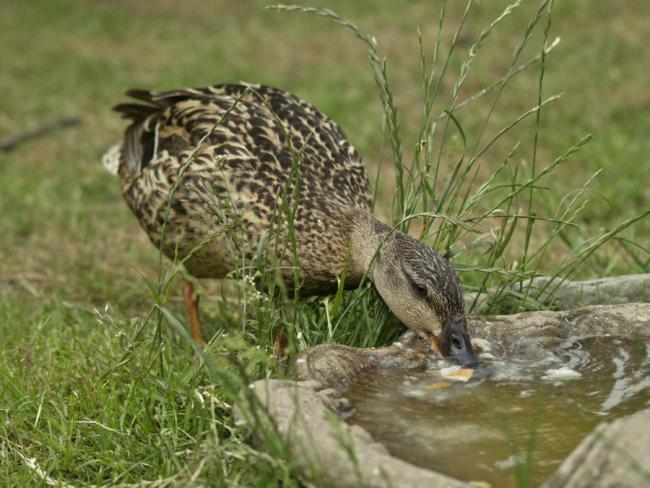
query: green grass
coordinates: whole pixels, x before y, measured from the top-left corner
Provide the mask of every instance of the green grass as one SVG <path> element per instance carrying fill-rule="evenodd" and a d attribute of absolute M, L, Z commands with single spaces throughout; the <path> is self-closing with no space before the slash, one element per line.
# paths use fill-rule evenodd
<path fill-rule="evenodd" d="M 645 45 L 650 7 L 640 0 L 626 2 L 615 10 L 589 2 L 558 2 L 550 25 L 544 8 L 513 67 L 539 55 L 545 38 L 563 40 L 540 62 L 512 77 L 491 109 L 499 87 L 461 109 L 458 104 L 505 75 L 539 3 L 525 1 L 490 30 L 483 31 L 505 9 L 507 2 L 473 4 L 457 36 L 465 4 L 448 2 L 442 37 L 437 37 L 441 2 L 327 2 L 332 9 L 376 36 L 378 46 L 319 18 L 264 10 L 265 2 L 155 2 L 7 1 L 0 8 L 0 135 L 17 132 L 62 115 L 81 115 L 82 125 L 25 143 L 10 153 L 0 153 L 0 269 L 0 484 L 9 486 L 44 485 L 43 475 L 65 485 L 137 483 L 263 486 L 300 484 L 281 445 L 270 456 L 245 444 L 246 433 L 233 425 L 229 412 L 234 396 L 249 379 L 281 374 L 270 355 L 273 333 L 287 331 L 293 352 L 324 341 L 368 347 L 388 342 L 399 329 L 370 287 L 325 299 L 285 300 L 256 293 L 248 280 L 240 280 L 223 290 L 217 284 L 203 283 L 202 313 L 216 340 L 206 356 L 195 356 L 186 337 L 178 294 L 168 279 L 179 269 L 170 265 L 160 281 L 158 256 L 121 200 L 119 186 L 98 164 L 102 152 L 119 138 L 124 125 L 109 109 L 127 88 L 197 86 L 241 79 L 280 86 L 308 99 L 342 125 L 367 162 L 372 179 L 379 169 L 376 209 L 380 216 L 420 235 L 453 258 L 466 287 L 476 289 L 522 283 L 521 295 L 494 300 L 492 311 L 526 307 L 525 280 L 537 273 L 587 277 L 650 271 L 650 223 L 645 218 L 613 235 L 622 223 L 648 212 L 650 169 L 644 160 L 650 152 Z M 531 114 L 474 158 L 500 129 L 559 91 L 564 97 Z M 594 137 L 567 160 L 561 158 L 589 133 Z M 368 46 L 374 57 L 374 70 L 367 67 Z M 485 213 L 498 207 L 502 216 Z M 430 124 L 441 114 L 434 133 Z"/>

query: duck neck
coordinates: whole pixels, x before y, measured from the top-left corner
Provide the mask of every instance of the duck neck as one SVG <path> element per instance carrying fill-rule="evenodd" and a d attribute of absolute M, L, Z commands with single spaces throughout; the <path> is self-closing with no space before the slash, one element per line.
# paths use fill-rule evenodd
<path fill-rule="evenodd" d="M 374 277 L 376 265 L 381 258 L 380 248 L 385 248 L 393 232 L 392 228 L 375 217 L 365 210 L 355 209 L 352 219 L 352 231 L 350 240 L 351 254 L 350 262 L 352 274 L 359 281 L 364 274 L 372 281 L 375 281 Z"/>

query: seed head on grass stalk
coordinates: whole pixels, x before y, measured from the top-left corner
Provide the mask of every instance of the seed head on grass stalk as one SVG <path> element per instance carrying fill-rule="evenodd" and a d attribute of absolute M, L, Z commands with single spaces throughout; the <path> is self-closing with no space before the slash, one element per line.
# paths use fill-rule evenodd
<path fill-rule="evenodd" d="M 388 78 L 387 62 L 379 53 L 375 37 L 362 31 L 356 24 L 329 9 L 289 5 L 270 6 L 276 10 L 313 14 L 329 19 L 350 31 L 365 44 L 384 111 L 384 120 L 393 152 L 396 192 L 393 204 L 396 229 L 407 230 L 414 217 L 422 220 L 421 238 L 426 239 L 435 221 L 437 226 L 433 239 L 433 248 L 444 249 L 447 257 L 469 260 L 459 266 L 464 275 L 476 274 L 472 281 L 480 283 L 473 288 L 482 294 L 495 285 L 498 291 L 489 296 L 497 304 L 503 295 L 517 296 L 522 303 L 537 304 L 538 293 L 529 297 L 531 279 L 545 271 L 542 258 L 558 236 L 565 240 L 568 230 L 578 228 L 577 216 L 584 205 L 583 196 L 596 175 L 592 176 L 568 201 L 568 207 L 561 211 L 559 206 L 550 216 L 539 213 L 536 195 L 549 190 L 540 185 L 542 179 L 548 179 L 591 138 L 588 134 L 543 170 L 538 172 L 538 148 L 541 143 L 540 127 L 543 107 L 560 99 L 561 93 L 543 98 L 542 88 L 547 57 L 559 42 L 559 37 L 550 42 L 550 34 L 553 0 L 542 0 L 524 30 L 521 39 L 515 46 L 504 74 L 477 92 L 460 101 L 461 90 L 475 61 L 500 23 L 521 5 L 519 0 L 511 3 L 483 30 L 471 46 L 454 82 L 447 105 L 436 117 L 432 116 L 434 106 L 440 102 L 440 90 L 466 20 L 475 3 L 471 0 L 466 3 L 445 55 L 441 57 L 443 33 L 447 23 L 447 2 L 443 1 L 430 65 L 425 54 L 425 42 L 419 28 L 417 32 L 421 70 L 423 114 L 412 161 L 408 166 L 403 161 L 399 119 L 393 91 Z M 483 141 L 493 114 L 506 88 L 514 76 L 533 66 L 538 66 L 537 104 L 517 116 Z M 478 166 L 497 143 L 530 117 L 534 117 L 531 176 L 521 181 L 522 173 L 514 164 L 513 156 L 521 146 L 517 140 L 510 154 L 480 183 Z M 486 115 L 475 133 L 467 134 L 455 112 L 492 93 Z M 450 146 L 451 127 L 460 137 L 463 149 L 453 165 L 446 182 L 439 182 L 443 152 Z M 519 59 L 541 25 L 542 31 L 539 54 L 520 64 Z M 501 221 L 493 242 L 486 241 L 483 227 L 495 218 Z M 513 249 L 519 225 L 524 221 L 522 250 Z M 625 222 L 614 230 L 611 238 L 643 217 L 642 215 Z M 575 258 L 568 258 L 572 265 L 563 265 L 560 274 L 578 266 Z M 502 183 L 499 176 L 506 168 L 511 176 L 509 183 Z M 552 225 L 551 233 L 543 238 L 541 222 Z M 595 239 L 589 255 L 609 239 Z M 482 258 L 474 251 L 488 247 L 489 252 Z M 520 208 L 520 198 L 526 202 L 526 211 Z M 434 140 L 439 145 L 434 157 Z M 519 291 L 514 293 L 513 285 L 519 285 Z M 433 138 L 440 127 L 439 137 Z M 508 262 L 513 254 L 519 256 Z"/>

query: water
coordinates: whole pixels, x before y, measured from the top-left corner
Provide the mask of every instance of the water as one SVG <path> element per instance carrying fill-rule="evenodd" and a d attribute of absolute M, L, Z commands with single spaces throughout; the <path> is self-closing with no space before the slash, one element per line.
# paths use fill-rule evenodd
<path fill-rule="evenodd" d="M 567 341 L 557 350 L 536 361 L 511 358 L 487 359 L 465 383 L 462 377 L 450 379 L 448 364 L 441 362 L 430 370 L 416 375 L 376 374 L 363 377 L 346 395 L 356 410 L 349 422 L 363 426 L 394 455 L 416 465 L 435 470 L 462 480 L 487 482 L 494 487 L 516 486 L 517 477 L 529 476 L 530 486 L 539 486 L 598 423 L 650 407 L 650 340 L 604 337 Z M 532 458 L 529 463 L 526 458 L 531 451 Z"/>

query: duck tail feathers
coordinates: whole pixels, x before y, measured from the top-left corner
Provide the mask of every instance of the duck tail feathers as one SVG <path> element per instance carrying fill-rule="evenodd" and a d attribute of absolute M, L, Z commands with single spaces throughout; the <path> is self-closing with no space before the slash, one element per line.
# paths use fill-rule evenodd
<path fill-rule="evenodd" d="M 109 149 L 103 154 L 102 159 L 102 164 L 107 171 L 113 175 L 117 175 L 119 170 L 120 160 L 122 149 L 122 145 L 120 142 L 109 147 Z"/>

